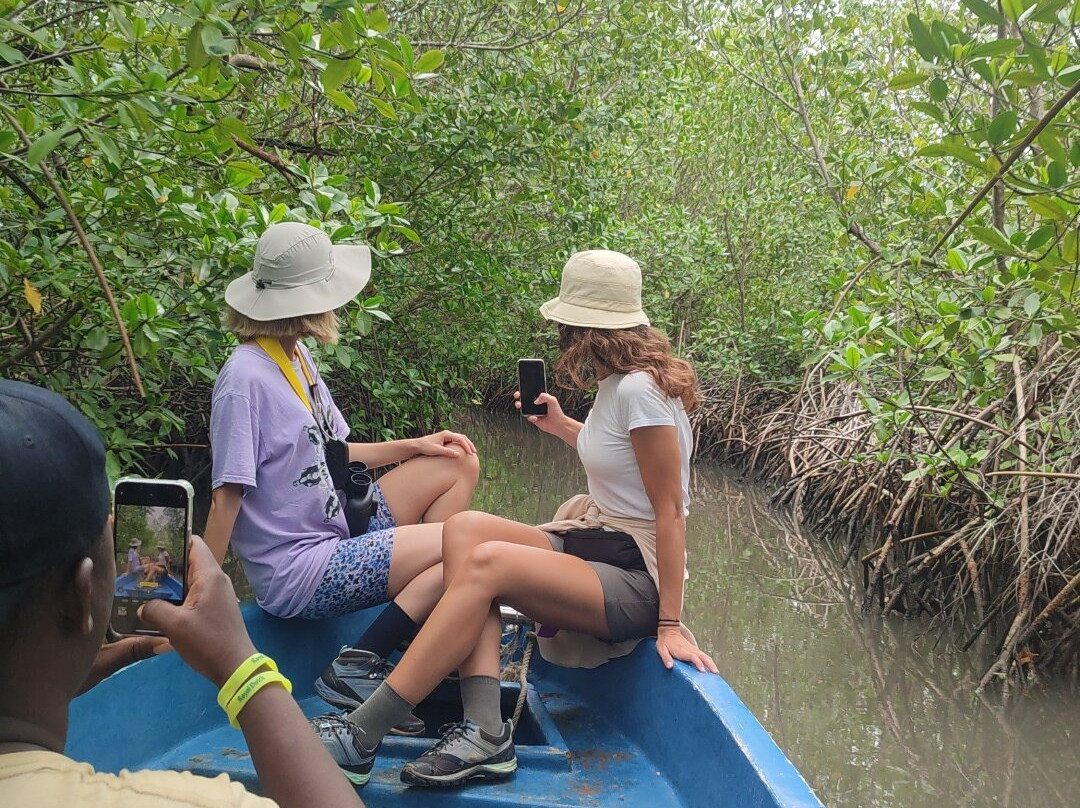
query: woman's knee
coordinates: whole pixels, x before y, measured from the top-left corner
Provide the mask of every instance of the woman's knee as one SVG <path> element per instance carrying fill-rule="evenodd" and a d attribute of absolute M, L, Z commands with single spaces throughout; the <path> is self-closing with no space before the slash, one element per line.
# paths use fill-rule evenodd
<path fill-rule="evenodd" d="M 464 484 L 475 487 L 479 479 L 480 467 L 479 459 L 477 454 L 463 453 L 460 457 L 450 459 L 455 463 L 455 470 L 459 481 Z"/>
<path fill-rule="evenodd" d="M 460 560 L 477 544 L 484 541 L 484 523 L 490 515 L 482 512 L 474 511 L 465 511 L 450 516 L 443 525 L 442 538 L 442 550 L 444 559 L 449 558 Z"/>
<path fill-rule="evenodd" d="M 496 541 L 486 541 L 472 547 L 466 559 L 463 569 L 459 575 L 463 580 L 463 585 L 477 588 L 487 592 L 493 597 L 502 593 L 505 584 L 511 578 L 512 566 L 511 556 L 516 545 L 508 542 Z"/>

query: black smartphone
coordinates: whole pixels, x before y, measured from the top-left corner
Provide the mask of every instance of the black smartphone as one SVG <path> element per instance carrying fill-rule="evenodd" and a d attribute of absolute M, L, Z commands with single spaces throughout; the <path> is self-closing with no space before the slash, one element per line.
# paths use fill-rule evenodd
<path fill-rule="evenodd" d="M 547 415 L 548 409 L 546 404 L 534 404 L 536 398 L 542 393 L 546 392 L 546 379 L 545 364 L 542 359 L 526 358 L 518 360 L 518 389 L 520 394 L 521 412 L 522 416 L 533 415 Z"/>
<path fill-rule="evenodd" d="M 132 478 L 120 478 L 113 491 L 114 543 L 116 570 L 114 598 L 111 620 L 111 628 L 120 635 L 159 634 L 138 618 L 137 611 L 140 605 L 150 599 L 164 599 L 177 604 L 183 603 L 187 589 L 187 561 L 191 530 L 193 488 L 187 481 Z"/>

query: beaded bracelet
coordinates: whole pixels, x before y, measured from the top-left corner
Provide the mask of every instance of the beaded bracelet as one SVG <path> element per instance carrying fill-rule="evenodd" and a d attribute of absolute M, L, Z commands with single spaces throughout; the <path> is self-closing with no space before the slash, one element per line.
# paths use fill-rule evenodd
<path fill-rule="evenodd" d="M 227 705 L 234 697 L 238 689 L 242 686 L 261 668 L 265 667 L 272 671 L 278 671 L 276 663 L 269 657 L 257 651 L 241 663 L 220 689 L 217 699 L 218 704 L 225 711 Z"/>
<path fill-rule="evenodd" d="M 250 699 L 264 687 L 271 684 L 281 684 L 288 693 L 292 693 L 292 686 L 290 681 L 280 673 L 275 670 L 270 670 L 257 674 L 240 687 L 225 708 L 231 727 L 239 729 L 238 716 Z"/>

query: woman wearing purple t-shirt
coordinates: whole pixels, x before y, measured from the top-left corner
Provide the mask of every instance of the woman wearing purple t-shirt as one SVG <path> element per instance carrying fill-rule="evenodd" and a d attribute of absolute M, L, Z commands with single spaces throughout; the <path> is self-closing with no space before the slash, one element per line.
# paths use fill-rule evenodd
<path fill-rule="evenodd" d="M 241 341 L 220 371 L 212 398 L 213 497 L 204 537 L 220 563 L 231 541 L 261 607 L 277 617 L 316 619 L 337 616 L 393 600 L 352 648 L 345 648 L 316 684 L 319 694 L 338 707 L 356 707 L 391 670 L 384 658 L 427 617 L 441 593 L 441 522 L 467 508 L 479 474 L 475 446 L 465 435 L 445 431 L 419 438 L 371 443 L 344 442 L 350 429 L 300 339 L 310 336 L 322 345 L 338 341 L 337 309 L 355 298 L 370 277 L 370 253 L 366 247 L 334 245 L 323 231 L 298 222 L 269 226 L 258 242 L 252 271 L 232 282 L 226 292 L 226 324 Z M 325 457 L 327 444 L 342 442 L 348 461 L 361 461 L 373 469 L 400 463 L 373 483 L 375 510 L 363 535 L 352 536 Z M 424 724 L 411 715 L 396 727 L 402 734 L 420 734 Z"/>

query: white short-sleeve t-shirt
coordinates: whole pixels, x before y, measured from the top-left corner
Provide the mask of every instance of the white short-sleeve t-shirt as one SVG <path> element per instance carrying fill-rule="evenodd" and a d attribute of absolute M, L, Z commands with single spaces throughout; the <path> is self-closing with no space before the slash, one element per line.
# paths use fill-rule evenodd
<path fill-rule="evenodd" d="M 614 515 L 654 520 L 655 514 L 643 484 L 630 437 L 630 430 L 651 426 L 675 426 L 680 449 L 684 515 L 689 513 L 689 461 L 693 444 L 692 432 L 687 415 L 680 399 L 667 397 L 649 373 L 640 371 L 627 374 L 614 374 L 600 380 L 595 402 L 577 439 L 577 451 L 587 474 L 589 492 L 602 511 Z"/>

